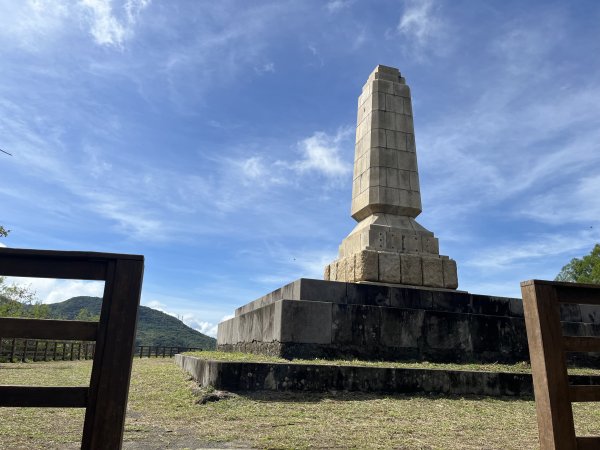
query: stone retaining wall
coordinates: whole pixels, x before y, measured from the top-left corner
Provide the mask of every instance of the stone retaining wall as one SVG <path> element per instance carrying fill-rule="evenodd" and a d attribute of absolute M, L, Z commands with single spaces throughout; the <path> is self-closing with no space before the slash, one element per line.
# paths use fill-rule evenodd
<path fill-rule="evenodd" d="M 259 390 L 324 392 L 333 390 L 348 391 L 426 394 L 459 395 L 532 397 L 532 382 L 529 374 L 428 369 L 369 367 L 349 366 L 319 365 L 210 361 L 183 355 L 176 355 L 176 363 L 192 376 L 202 386 L 212 386 L 219 390 L 238 391 L 254 391 Z M 570 381 L 577 384 L 600 384 L 600 376 L 571 376 Z"/>

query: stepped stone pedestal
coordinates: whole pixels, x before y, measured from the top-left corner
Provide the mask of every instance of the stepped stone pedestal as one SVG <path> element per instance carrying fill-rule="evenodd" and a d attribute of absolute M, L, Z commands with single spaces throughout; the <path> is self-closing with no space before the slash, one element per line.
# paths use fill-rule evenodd
<path fill-rule="evenodd" d="M 528 359 L 528 349 L 521 300 L 470 294 L 458 290 L 456 262 L 440 253 L 438 239 L 415 220 L 422 211 L 410 91 L 397 69 L 379 65 L 368 79 L 359 98 L 351 213 L 358 223 L 339 247 L 339 258 L 325 268 L 325 280 L 300 279 L 237 309 L 234 317 L 219 324 L 217 344 L 219 350 L 262 353 L 287 358 L 355 358 L 385 360 L 423 360 L 445 362 L 516 362 Z M 439 374 L 424 374 L 417 382 L 413 375 L 402 375 L 404 381 L 398 381 L 399 373 L 386 371 L 326 369 L 317 376 L 304 366 L 295 365 L 251 368 L 245 363 L 199 363 L 180 357 L 182 365 L 194 365 L 197 376 L 217 385 L 241 386 L 250 389 L 266 386 L 312 385 L 316 389 L 355 386 L 355 380 L 361 378 L 360 387 L 373 386 L 372 379 L 379 376 L 376 389 L 431 389 Z M 600 308 L 564 304 L 561 311 L 565 335 L 596 336 L 600 325 Z M 466 390 L 475 378 L 467 378 L 460 383 L 453 375 L 445 378 L 454 386 L 464 382 Z M 485 384 L 489 382 L 485 375 L 473 375 Z M 516 392 L 521 390 L 503 388 L 494 392 Z M 591 354 L 590 361 L 597 363 L 598 355 Z M 440 384 L 441 392 L 453 392 L 444 388 L 445 381 Z M 568 358 L 581 358 L 575 354 Z"/>

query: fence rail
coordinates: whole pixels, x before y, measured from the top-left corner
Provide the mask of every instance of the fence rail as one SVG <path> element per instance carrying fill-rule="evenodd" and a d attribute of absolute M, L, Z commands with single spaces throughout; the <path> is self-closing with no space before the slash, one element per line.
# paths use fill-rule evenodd
<path fill-rule="evenodd" d="M 0 338 L 0 362 L 53 361 L 68 361 L 93 359 L 96 345 L 94 342 L 36 340 L 30 339 Z M 148 357 L 173 357 L 175 354 L 187 351 L 202 351 L 202 348 L 175 346 L 137 346 L 134 355 L 139 358 Z"/>

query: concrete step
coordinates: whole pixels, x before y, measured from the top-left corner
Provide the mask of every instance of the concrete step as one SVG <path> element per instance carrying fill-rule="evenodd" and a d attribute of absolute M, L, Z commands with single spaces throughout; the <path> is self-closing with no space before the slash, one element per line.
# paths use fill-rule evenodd
<path fill-rule="evenodd" d="M 212 386 L 220 390 L 235 391 L 255 391 L 260 390 L 322 392 L 331 391 L 352 391 L 390 393 L 487 396 L 496 397 L 503 396 L 533 398 L 532 375 L 524 373 L 492 372 L 415 368 L 375 367 L 288 363 L 219 361 L 207 360 L 191 356 L 178 354 L 174 361 L 187 372 L 202 386 Z M 572 384 L 600 384 L 600 376 L 584 375 L 573 375 L 569 377 Z"/>

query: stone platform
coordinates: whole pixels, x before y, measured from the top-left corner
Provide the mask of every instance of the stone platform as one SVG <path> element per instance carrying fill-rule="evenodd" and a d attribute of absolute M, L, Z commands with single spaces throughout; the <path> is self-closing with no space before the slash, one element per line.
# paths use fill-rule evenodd
<path fill-rule="evenodd" d="M 460 291 L 393 285 L 339 282 L 309 279 L 300 279 L 235 310 L 235 317 L 219 324 L 217 344 L 219 350 L 259 353 L 287 358 L 330 358 L 382 360 L 422 360 L 442 362 L 496 362 L 513 363 L 529 359 L 525 326 L 521 299 L 478 295 Z M 600 336 L 600 307 L 581 305 L 564 305 L 561 311 L 565 335 Z M 600 359 L 597 354 L 589 354 L 584 361 L 575 354 L 570 357 L 572 361 L 596 364 Z"/>
<path fill-rule="evenodd" d="M 186 371 L 202 386 L 212 386 L 217 389 L 231 391 L 255 391 L 259 390 L 316 392 L 339 391 L 348 391 L 425 394 L 529 397 L 533 397 L 531 374 L 493 372 L 406 368 L 394 368 L 303 364 L 230 362 L 205 360 L 191 356 L 177 354 L 175 358 L 176 363 Z M 600 376 L 570 376 L 570 382 L 577 384 L 600 384 Z"/>

